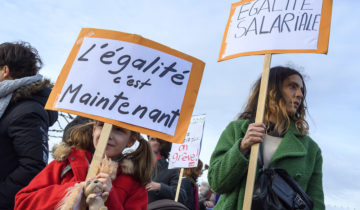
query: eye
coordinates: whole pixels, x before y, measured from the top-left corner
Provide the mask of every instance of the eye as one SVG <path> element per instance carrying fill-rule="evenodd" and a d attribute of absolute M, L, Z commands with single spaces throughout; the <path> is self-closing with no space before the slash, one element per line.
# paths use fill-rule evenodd
<path fill-rule="evenodd" d="M 114 126 L 115 131 L 121 132 L 125 133 L 125 129 L 124 129 L 120 127 Z"/>

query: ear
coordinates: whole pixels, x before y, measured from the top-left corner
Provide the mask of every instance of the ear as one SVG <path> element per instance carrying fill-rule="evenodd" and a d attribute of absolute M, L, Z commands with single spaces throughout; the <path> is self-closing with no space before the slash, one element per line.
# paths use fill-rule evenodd
<path fill-rule="evenodd" d="M 10 70 L 8 66 L 6 65 L 4 66 L 3 66 L 1 70 L 3 70 L 3 78 L 8 80 L 12 80 L 13 78 L 11 76 Z"/>
<path fill-rule="evenodd" d="M 139 137 L 137 133 L 136 135 L 131 135 L 130 139 L 126 146 L 126 147 L 130 147 L 134 145 L 135 142 L 138 138 Z"/>

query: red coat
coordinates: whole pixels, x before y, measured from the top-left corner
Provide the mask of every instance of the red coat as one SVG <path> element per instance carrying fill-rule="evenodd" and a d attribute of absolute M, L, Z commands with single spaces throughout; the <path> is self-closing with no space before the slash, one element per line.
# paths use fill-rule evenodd
<path fill-rule="evenodd" d="M 85 180 L 89 164 L 87 160 L 91 161 L 91 153 L 83 150 L 72 149 L 66 161 L 53 161 L 32 180 L 27 187 L 18 192 L 15 198 L 15 210 L 34 210 L 32 209 L 43 210 L 55 209 L 60 200 L 64 197 L 67 189 L 77 183 Z M 119 171 L 116 179 L 112 183 L 112 187 L 108 199 L 105 204 L 109 210 L 146 210 L 148 201 L 147 191 L 132 176 L 123 174 Z M 61 178 L 60 175 L 69 163 L 70 163 L 72 169 Z"/>

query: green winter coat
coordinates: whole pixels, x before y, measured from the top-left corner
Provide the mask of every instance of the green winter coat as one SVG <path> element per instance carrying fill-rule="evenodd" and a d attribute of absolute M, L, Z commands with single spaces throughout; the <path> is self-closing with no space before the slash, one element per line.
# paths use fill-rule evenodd
<path fill-rule="evenodd" d="M 219 201 L 214 209 L 217 210 L 225 210 L 242 209 L 245 189 L 248 166 L 248 159 L 239 151 L 239 145 L 246 132 L 249 122 L 248 120 L 238 120 L 230 123 L 223 132 L 211 157 L 208 175 L 209 184 L 213 190 L 221 195 Z M 320 210 L 325 209 L 324 202 L 324 198 L 322 184 L 322 157 L 320 148 L 310 137 L 301 135 L 294 125 L 291 125 L 273 156 L 271 161 L 269 167 L 283 168 L 291 175 L 292 175 L 302 188 L 312 199 L 314 203 L 314 210 Z"/>

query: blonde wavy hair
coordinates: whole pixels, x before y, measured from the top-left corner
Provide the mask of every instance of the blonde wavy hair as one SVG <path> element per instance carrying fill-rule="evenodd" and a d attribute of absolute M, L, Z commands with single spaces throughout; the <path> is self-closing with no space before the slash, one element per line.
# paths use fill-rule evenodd
<path fill-rule="evenodd" d="M 270 129 L 271 123 L 275 124 L 273 130 L 280 134 L 285 134 L 289 127 L 292 121 L 294 122 L 296 129 L 303 135 L 307 135 L 309 128 L 307 121 L 305 120 L 306 108 L 306 102 L 305 98 L 306 94 L 306 87 L 304 82 L 303 77 L 298 71 L 289 67 L 276 66 L 270 69 L 268 87 L 267 96 L 265 104 L 264 124 Z M 290 116 L 286 109 L 286 104 L 281 90 L 285 79 L 294 74 L 299 75 L 303 82 L 303 98 L 300 104 L 296 113 Z M 254 121 L 258 102 L 258 98 L 260 89 L 261 76 L 252 87 L 252 92 L 248 100 L 245 108 L 243 112 L 239 115 L 238 119 L 249 119 L 250 121 Z M 272 122 L 269 120 L 274 118 L 275 122 Z"/>

